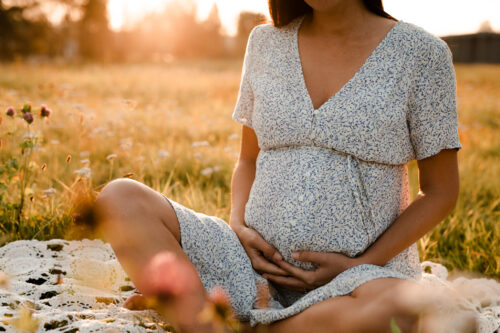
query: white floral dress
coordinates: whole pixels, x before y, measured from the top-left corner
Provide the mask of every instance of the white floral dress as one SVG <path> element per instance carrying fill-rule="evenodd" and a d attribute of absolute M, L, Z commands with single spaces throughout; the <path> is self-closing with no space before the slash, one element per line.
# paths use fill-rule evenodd
<path fill-rule="evenodd" d="M 352 78 L 335 94 L 318 109 L 314 109 L 304 81 L 297 43 L 298 31 L 303 15 L 280 29 L 268 24 L 257 26 L 250 34 L 244 61 L 241 84 L 233 119 L 255 131 L 260 149 L 257 160 L 255 177 L 245 209 L 245 223 L 260 233 L 266 241 L 275 246 L 287 261 L 306 269 L 313 268 L 312 264 L 291 259 L 292 251 L 313 251 L 338 252 L 352 257 L 360 254 L 382 234 L 409 204 L 408 176 L 406 163 L 414 159 L 424 159 L 444 149 L 461 148 L 457 131 L 456 84 L 451 53 L 445 42 L 413 24 L 398 20 Z M 220 284 L 227 289 L 240 320 L 266 324 L 297 314 L 313 304 L 331 297 L 349 294 L 364 282 L 383 277 L 418 279 L 421 273 L 416 244 L 412 245 L 393 258 L 384 266 L 360 265 L 344 271 L 325 285 L 307 293 L 297 293 L 271 284 L 270 307 L 258 309 L 254 305 L 257 298 L 257 284 L 265 281 L 252 267 L 249 259 L 235 234 L 222 219 L 196 212 L 165 196 L 174 207 L 181 227 L 182 247 L 195 266 L 206 289 Z"/>

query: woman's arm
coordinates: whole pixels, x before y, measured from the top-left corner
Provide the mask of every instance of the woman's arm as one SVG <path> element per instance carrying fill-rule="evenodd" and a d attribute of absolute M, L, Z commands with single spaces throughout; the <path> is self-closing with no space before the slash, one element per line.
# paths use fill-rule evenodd
<path fill-rule="evenodd" d="M 240 154 L 235 168 L 233 174 L 231 184 L 231 211 L 229 224 L 238 237 L 249 257 L 255 270 L 262 274 L 269 273 L 280 275 L 286 275 L 288 273 L 266 258 L 279 260 L 282 258 L 278 251 L 271 245 L 265 241 L 259 233 L 255 230 L 246 226 L 244 219 L 245 206 L 249 198 L 249 193 L 255 177 L 256 167 L 256 161 L 259 151 L 257 138 L 254 131 L 250 127 L 242 126 L 242 136 Z"/>
<path fill-rule="evenodd" d="M 367 264 L 384 265 L 393 257 L 411 245 L 423 236 L 451 213 L 457 201 L 459 190 L 459 178 L 457 158 L 457 151 L 453 149 L 445 149 L 436 155 L 417 161 L 419 172 L 419 181 L 420 189 L 416 198 L 382 235 L 360 256 L 356 260 L 357 264 Z"/>
<path fill-rule="evenodd" d="M 420 191 L 416 198 L 380 237 L 360 256 L 353 258 L 337 253 L 311 252 L 299 252 L 291 256 L 298 260 L 316 263 L 317 269 L 310 271 L 301 269 L 282 260 L 278 262 L 279 266 L 290 273 L 291 277 L 282 277 L 267 274 L 263 275 L 270 280 L 290 288 L 298 290 L 311 290 L 328 282 L 345 270 L 361 264 L 371 264 L 383 266 L 392 258 L 414 243 L 444 219 L 454 209 L 459 191 L 459 179 L 457 157 L 457 151 L 453 149 L 445 149 L 432 156 L 418 161 Z"/>

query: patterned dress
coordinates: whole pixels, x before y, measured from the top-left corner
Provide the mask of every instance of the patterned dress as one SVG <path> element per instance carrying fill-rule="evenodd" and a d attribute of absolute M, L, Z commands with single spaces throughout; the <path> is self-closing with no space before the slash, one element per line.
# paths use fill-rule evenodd
<path fill-rule="evenodd" d="M 409 205 L 407 162 L 427 158 L 443 149 L 460 148 L 456 106 L 456 82 L 451 53 L 445 42 L 413 24 L 401 21 L 395 24 L 351 79 L 335 94 L 316 110 L 313 106 L 303 76 L 297 41 L 298 30 L 303 20 L 303 15 L 280 29 L 268 24 L 257 26 L 250 34 L 244 61 L 240 90 L 232 119 L 255 130 L 260 150 L 256 164 L 256 174 L 245 209 L 245 223 L 259 232 L 267 242 L 276 247 L 286 261 L 305 269 L 313 268 L 311 263 L 296 261 L 290 257 L 293 251 L 339 252 L 352 257 L 364 252 Z M 421 272 L 416 244 L 410 246 L 382 266 L 364 264 L 346 270 L 326 284 L 307 293 L 294 292 L 270 283 L 269 307 L 256 308 L 258 283 L 268 283 L 252 268 L 251 263 L 236 235 L 221 218 L 196 212 L 166 197 L 175 209 L 181 228 L 182 247 L 195 266 L 206 289 L 221 285 L 227 289 L 240 320 L 266 324 L 297 314 L 313 304 L 329 298 L 348 294 L 365 282 L 382 277 L 394 277 L 404 279 L 419 279 Z"/>

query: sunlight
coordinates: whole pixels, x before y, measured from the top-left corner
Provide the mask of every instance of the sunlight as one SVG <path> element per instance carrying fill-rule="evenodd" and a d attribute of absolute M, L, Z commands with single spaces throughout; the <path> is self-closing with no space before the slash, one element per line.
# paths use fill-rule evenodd
<path fill-rule="evenodd" d="M 442 0 L 437 2 L 432 0 L 423 0 L 418 2 L 406 0 L 385 0 L 384 5 L 387 12 L 404 21 L 416 24 L 433 33 L 440 36 L 476 32 L 481 22 L 489 20 L 494 30 L 500 31 L 500 1 L 480 0 L 475 1 L 473 7 L 468 0 Z M 206 18 L 214 3 L 218 6 L 221 22 L 227 34 L 232 35 L 236 34 L 236 22 L 239 12 L 244 10 L 262 13 L 269 17 L 267 0 L 240 1 L 228 0 L 194 0 L 198 6 L 198 17 L 202 19 Z M 170 0 L 145 0 L 141 1 L 127 0 L 109 0 L 108 4 L 110 23 L 112 30 L 119 30 L 127 25 L 135 22 L 148 12 L 161 11 Z"/>

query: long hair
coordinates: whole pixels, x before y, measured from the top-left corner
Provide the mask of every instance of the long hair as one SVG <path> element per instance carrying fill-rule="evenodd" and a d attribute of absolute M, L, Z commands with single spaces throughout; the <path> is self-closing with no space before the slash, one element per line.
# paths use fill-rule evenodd
<path fill-rule="evenodd" d="M 294 19 L 305 14 L 312 12 L 312 8 L 303 0 L 268 0 L 270 14 L 273 22 L 273 26 L 280 27 L 286 25 Z M 380 16 L 391 19 L 396 20 L 396 19 L 384 11 L 383 7 L 382 0 L 363 0 L 365 7 L 370 11 Z"/>

